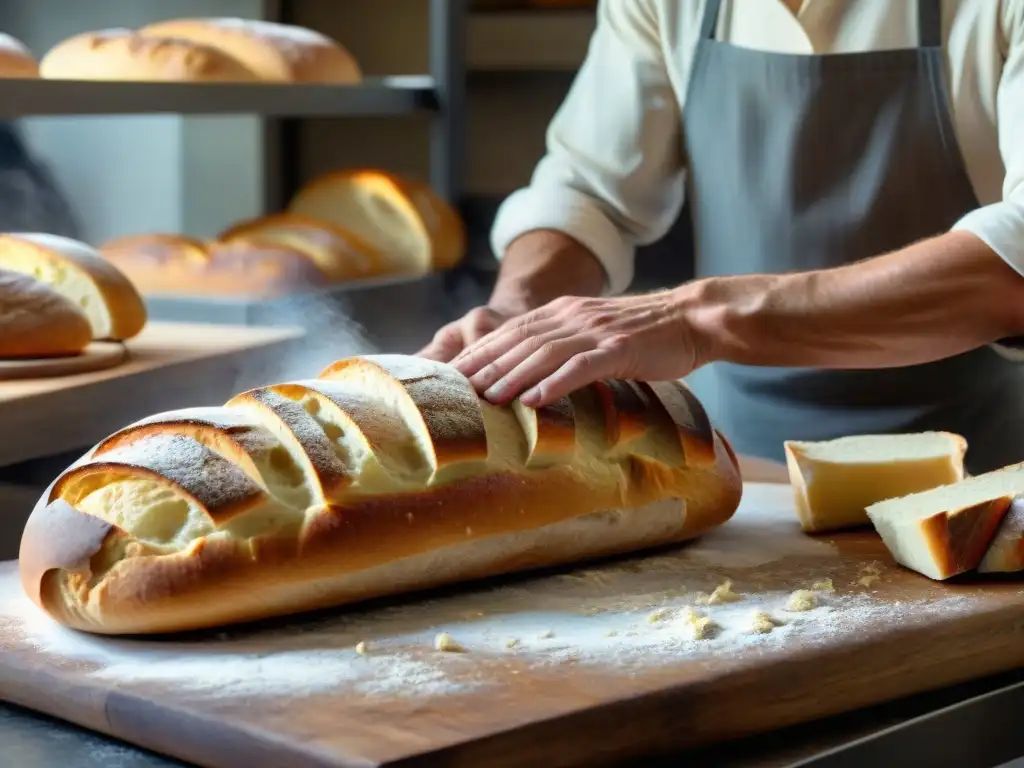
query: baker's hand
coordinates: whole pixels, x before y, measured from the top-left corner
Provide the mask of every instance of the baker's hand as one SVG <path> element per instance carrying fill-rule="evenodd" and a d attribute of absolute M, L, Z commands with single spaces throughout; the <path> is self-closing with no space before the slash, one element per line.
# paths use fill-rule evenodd
<path fill-rule="evenodd" d="M 488 307 L 477 307 L 458 320 L 443 326 L 428 345 L 418 353 L 419 356 L 445 363 L 449 362 L 467 347 L 496 329 L 508 320 L 510 316 Z"/>
<path fill-rule="evenodd" d="M 544 406 L 579 388 L 602 379 L 615 378 L 654 381 L 677 379 L 690 373 L 706 360 L 675 291 L 664 291 L 643 295 L 614 298 L 561 298 L 510 321 L 462 351 L 451 361 L 493 403 L 504 404 L 522 393 L 521 402 L 532 407 Z"/>

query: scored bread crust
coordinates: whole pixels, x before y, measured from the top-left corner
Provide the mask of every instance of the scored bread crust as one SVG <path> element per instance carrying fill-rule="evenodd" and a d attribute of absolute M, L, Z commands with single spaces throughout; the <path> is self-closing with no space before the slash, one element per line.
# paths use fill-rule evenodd
<path fill-rule="evenodd" d="M 206 243 L 184 236 L 164 234 L 149 234 L 118 238 L 103 244 L 99 249 L 104 257 L 126 274 L 144 295 L 226 295 L 273 296 L 327 286 L 331 281 L 307 255 L 285 245 L 272 243 L 216 242 Z"/>
<path fill-rule="evenodd" d="M 262 81 L 286 83 L 317 83 L 341 85 L 359 83 L 362 78 L 360 67 L 349 51 L 336 41 L 318 32 L 298 26 L 266 21 L 235 18 L 168 19 L 139 29 L 140 35 L 165 37 L 189 41 L 218 49 L 240 61 Z"/>
<path fill-rule="evenodd" d="M 105 634 L 138 634 L 189 630 L 300 612 L 519 570 L 566 563 L 688 540 L 728 521 L 738 506 L 742 488 L 736 456 L 683 383 L 603 382 L 584 388 L 551 408 L 497 407 L 478 398 L 468 380 L 451 366 L 397 354 L 351 358 L 328 367 L 317 379 L 273 385 L 240 394 L 223 407 L 189 409 L 157 415 L 133 424 L 97 445 L 56 479 L 31 514 L 21 544 L 20 573 L 26 593 L 55 620 L 78 629 Z"/>
<path fill-rule="evenodd" d="M 173 39 L 142 35 L 130 29 L 116 28 L 83 33 L 63 40 L 48 51 L 39 62 L 39 76 L 49 79 L 153 82 L 259 82 L 258 76 L 239 60 L 217 48 L 182 39 Z"/>
<path fill-rule="evenodd" d="M 45 358 L 80 354 L 92 341 L 92 331 L 89 321 L 79 308 L 52 288 L 30 276 L 0 269 L 0 359 L 25 358 Z"/>
<path fill-rule="evenodd" d="M 31 51 L 21 42 L 9 34 L 0 32 L 0 78 L 37 78 L 39 74 L 39 66 Z"/>

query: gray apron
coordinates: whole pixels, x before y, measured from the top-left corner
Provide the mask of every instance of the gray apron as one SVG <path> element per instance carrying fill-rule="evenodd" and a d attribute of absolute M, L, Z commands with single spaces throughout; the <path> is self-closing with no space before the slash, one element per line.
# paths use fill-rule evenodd
<path fill-rule="evenodd" d="M 702 276 L 784 272 L 834 267 L 888 252 L 946 231 L 978 204 L 960 154 L 951 119 L 941 44 L 940 0 L 918 0 L 919 48 L 901 50 L 809 56 L 759 52 L 714 40 L 720 0 L 707 0 L 684 111 L 683 125 L 698 274 Z M 955 431 L 968 438 L 968 468 L 974 473 L 1024 460 L 1024 370 L 987 347 L 934 363 L 881 370 L 833 370 L 750 367 L 717 362 L 711 366 L 709 410 L 740 453 L 781 460 L 785 439 L 817 440 L 852 434 L 886 433 L 934 429 Z"/>

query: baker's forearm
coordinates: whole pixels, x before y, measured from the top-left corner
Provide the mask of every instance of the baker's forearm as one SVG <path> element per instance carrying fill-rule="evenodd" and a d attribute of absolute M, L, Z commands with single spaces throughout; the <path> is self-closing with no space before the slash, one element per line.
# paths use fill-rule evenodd
<path fill-rule="evenodd" d="M 583 296 L 599 296 L 604 289 L 606 277 L 604 270 L 593 254 L 573 239 L 562 233 L 549 230 L 538 230 L 522 235 L 511 243 L 502 261 L 497 281 L 489 303 L 491 307 L 505 314 L 520 314 L 536 308 L 564 295 Z"/>
<path fill-rule="evenodd" d="M 976 237 L 967 233 L 949 233 L 883 256 L 834 269 L 774 276 L 759 275 L 704 279 L 677 289 L 679 298 L 700 335 L 709 360 L 722 360 L 750 365 L 837 368 L 881 368 L 923 363 L 961 353 L 1004 337 L 1024 333 L 1024 280 Z"/>

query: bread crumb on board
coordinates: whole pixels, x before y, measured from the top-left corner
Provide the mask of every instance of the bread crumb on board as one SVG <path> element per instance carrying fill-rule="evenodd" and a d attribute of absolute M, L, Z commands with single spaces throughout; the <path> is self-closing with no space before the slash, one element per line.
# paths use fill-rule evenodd
<path fill-rule="evenodd" d="M 686 608 L 680 616 L 680 620 L 688 629 L 693 639 L 698 640 L 703 640 L 712 638 L 720 628 L 711 618 L 697 612 L 690 608 Z"/>
<path fill-rule="evenodd" d="M 731 580 L 726 580 L 714 589 L 710 595 L 701 594 L 697 596 L 695 602 L 699 605 L 715 605 L 734 602 L 738 601 L 742 599 L 742 595 L 733 590 L 733 585 Z"/>
<path fill-rule="evenodd" d="M 866 588 L 871 586 L 881 579 L 881 570 L 877 563 L 873 562 L 861 566 L 859 570 L 859 576 L 857 584 Z"/>
<path fill-rule="evenodd" d="M 803 612 L 812 610 L 817 607 L 818 602 L 817 597 L 813 591 L 805 589 L 800 589 L 793 592 L 790 596 L 786 604 L 786 610 L 793 612 Z"/>
<path fill-rule="evenodd" d="M 751 632 L 757 634 L 769 634 L 776 626 L 782 626 L 784 623 L 776 619 L 766 612 L 762 611 L 756 611 L 753 615 L 750 627 Z"/>
<path fill-rule="evenodd" d="M 811 590 L 818 592 L 835 592 L 834 584 L 831 578 L 826 578 L 811 585 Z"/>
<path fill-rule="evenodd" d="M 369 650 L 367 642 L 361 641 L 356 644 L 355 648 L 355 652 L 358 654 L 363 655 L 367 654 Z"/>
<path fill-rule="evenodd" d="M 647 618 L 647 622 L 653 624 L 665 621 L 665 620 L 671 616 L 671 610 L 663 607 L 654 610 Z"/>
<path fill-rule="evenodd" d="M 442 632 L 436 635 L 434 642 L 434 646 L 435 650 L 443 652 L 464 652 L 466 649 L 460 644 L 447 632 Z"/>

